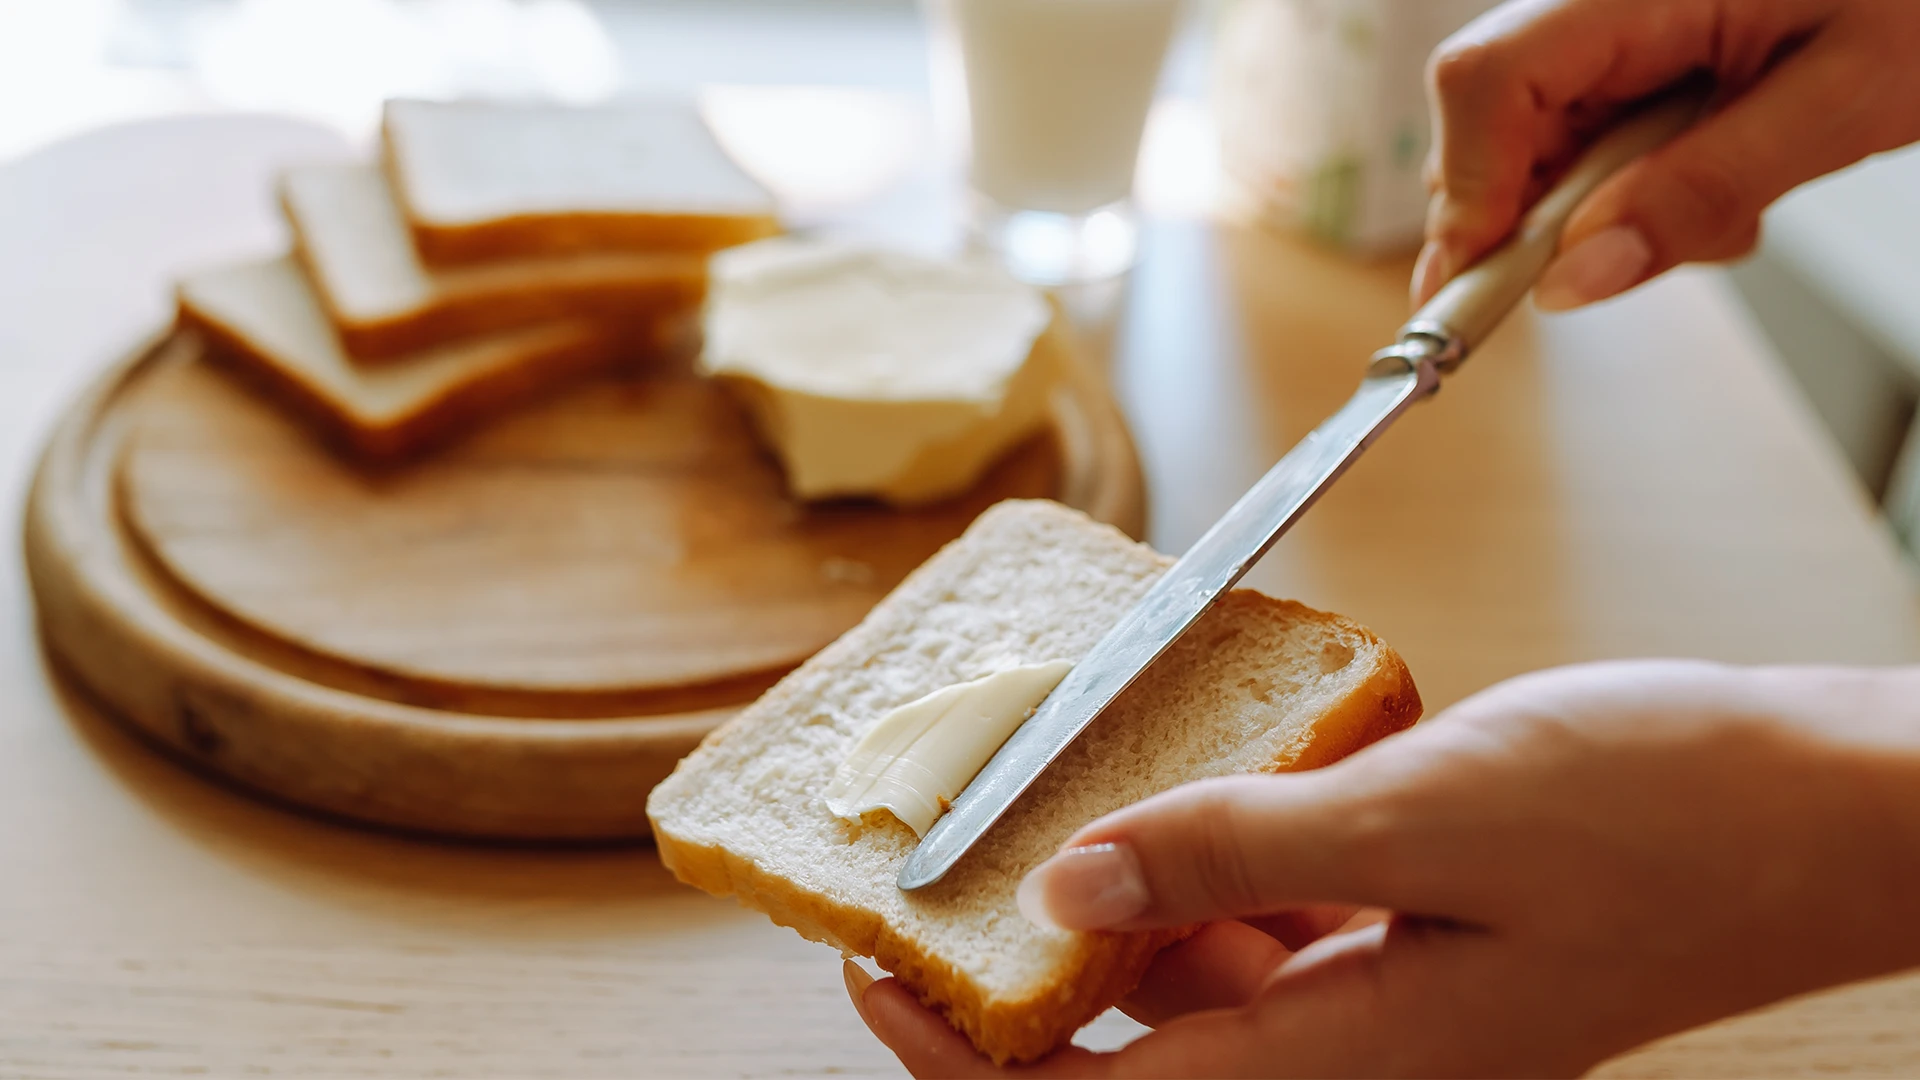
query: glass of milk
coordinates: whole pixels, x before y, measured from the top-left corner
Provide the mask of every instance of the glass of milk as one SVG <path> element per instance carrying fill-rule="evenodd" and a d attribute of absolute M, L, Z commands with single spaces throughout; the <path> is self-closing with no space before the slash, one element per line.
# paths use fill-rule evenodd
<path fill-rule="evenodd" d="M 1115 276 L 1133 265 L 1138 229 L 1131 198 L 1139 141 L 1183 0 L 932 0 L 936 93 L 943 74 L 963 80 L 969 166 L 970 228 L 974 240 L 999 254 L 1017 276 L 1042 284 L 1067 284 Z"/>

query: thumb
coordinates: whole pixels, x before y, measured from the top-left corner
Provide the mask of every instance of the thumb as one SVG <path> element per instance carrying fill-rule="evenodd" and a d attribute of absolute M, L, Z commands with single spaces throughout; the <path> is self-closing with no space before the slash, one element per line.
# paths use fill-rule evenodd
<path fill-rule="evenodd" d="M 1137 930 L 1267 914 L 1323 903 L 1343 903 L 1428 913 L 1444 883 L 1423 881 L 1405 856 L 1405 815 L 1395 794 L 1364 771 L 1338 766 L 1309 773 L 1233 777 L 1197 782 L 1169 791 L 1097 821 L 1071 838 L 1063 850 L 1032 871 L 1020 887 L 1020 908 L 1033 921 L 1077 930 Z M 1447 916 L 1466 919 L 1467 913 L 1448 911 Z"/>
<path fill-rule="evenodd" d="M 1920 136 L 1913 110 L 1888 109 L 1862 81 L 1871 79 L 1850 53 L 1829 41 L 1791 55 L 1755 87 L 1659 151 L 1623 169 L 1591 195 L 1568 222 L 1559 254 L 1540 279 L 1535 300 L 1545 310 L 1564 310 L 1611 297 L 1685 262 L 1730 260 L 1750 253 L 1760 236 L 1760 215 L 1773 201 L 1800 184 Z"/>

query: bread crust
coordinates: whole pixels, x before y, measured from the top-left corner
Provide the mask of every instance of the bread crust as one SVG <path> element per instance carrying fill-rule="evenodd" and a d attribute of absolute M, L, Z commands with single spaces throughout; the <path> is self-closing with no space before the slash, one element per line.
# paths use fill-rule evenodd
<path fill-rule="evenodd" d="M 661 320 L 697 308 L 704 290 L 700 285 L 655 290 L 650 286 L 603 284 L 564 295 L 530 292 L 498 304 L 485 297 L 465 297 L 384 320 L 352 322 L 322 294 L 320 299 L 345 351 L 357 361 L 375 364 L 385 361 L 404 361 L 413 353 L 485 334 L 528 327 L 542 322 L 574 318 L 591 318 L 624 339 L 642 339 Z"/>
<path fill-rule="evenodd" d="M 844 953 L 870 957 L 971 1040 L 978 1050 L 1000 1064 L 1037 1060 L 1063 1044 L 1073 1033 L 1132 991 L 1159 950 L 1192 934 L 1198 927 L 1129 934 L 1105 933 L 1085 935 L 1081 948 L 1083 977 L 1026 998 L 990 1002 L 975 981 L 887 925 L 881 916 L 804 892 L 717 847 L 686 843 L 656 826 L 655 837 L 661 860 L 681 881 L 717 896 L 730 896 L 811 940 L 833 946 Z"/>
<path fill-rule="evenodd" d="M 416 456 L 466 434 L 485 420 L 572 379 L 612 365 L 622 353 L 622 340 L 611 332 L 585 332 L 546 350 L 529 355 L 523 363 L 502 367 L 452 387 L 408 413 L 383 423 L 366 422 L 256 348 L 245 336 L 183 303 L 177 314 L 177 327 L 200 336 L 206 357 L 299 418 L 336 451 L 368 464 L 390 464 Z"/>
<path fill-rule="evenodd" d="M 661 214 L 644 216 L 581 212 L 565 214 L 508 216 L 481 222 L 443 223 L 426 218 L 398 193 L 415 247 L 423 260 L 431 266 L 451 267 L 522 257 L 613 251 L 675 251 L 708 252 L 778 235 L 782 228 L 773 216 Z"/>
<path fill-rule="evenodd" d="M 637 277 L 627 281 L 606 280 L 566 287 L 539 286 L 505 291 L 450 292 L 435 303 L 379 319 L 358 318 L 342 310 L 321 282 L 320 274 L 296 229 L 295 254 L 315 287 L 315 294 L 345 351 L 358 362 L 403 361 L 415 352 L 498 331 L 518 329 L 544 322 L 580 318 L 602 323 L 622 337 L 641 339 L 662 321 L 681 315 L 691 318 L 705 297 L 705 276 L 669 277 Z"/>
<path fill-rule="evenodd" d="M 1079 934 L 1067 966 L 1075 977 L 1053 980 L 1026 996 L 990 998 L 977 981 L 890 924 L 882 913 L 841 902 L 768 871 L 718 845 L 677 836 L 670 816 L 649 805 L 661 861 L 683 881 L 719 896 L 730 896 L 806 936 L 851 954 L 869 956 L 968 1037 L 979 1051 L 999 1064 L 1036 1060 L 1065 1044 L 1077 1030 L 1134 989 L 1159 950 L 1191 934 L 1196 927 L 1141 933 Z M 1378 661 L 1359 686 L 1321 714 L 1305 747 L 1286 747 L 1255 771 L 1288 771 L 1323 766 L 1418 720 L 1421 702 L 1405 663 L 1368 630 L 1296 603 L 1242 591 L 1221 599 L 1224 608 L 1262 608 L 1290 619 L 1339 624 L 1378 650 Z M 864 643 L 843 638 L 809 662 L 808 668 L 858 667 L 867 659 L 855 649 Z M 794 680 L 775 686 L 749 713 L 778 714 L 800 703 Z M 747 737 L 750 714 L 711 733 L 702 747 L 723 751 L 733 739 Z M 899 592 L 928 587 L 938 555 L 899 586 Z"/>
<path fill-rule="evenodd" d="M 476 283 L 465 277 L 435 280 L 433 299 L 419 306 L 374 318 L 344 310 L 331 288 L 306 233 L 308 226 L 284 180 L 278 197 L 293 238 L 293 250 L 344 350 L 357 361 L 403 360 L 412 352 L 495 331 L 521 328 L 543 322 L 583 318 L 618 328 L 622 335 L 639 338 L 657 324 L 679 313 L 690 318 L 704 300 L 707 284 L 704 260 L 691 255 L 677 260 L 670 256 L 655 258 L 656 266 L 636 266 L 621 275 L 600 271 L 582 276 L 553 273 L 511 282 Z"/>
<path fill-rule="evenodd" d="M 400 108 L 416 107 L 421 103 L 388 101 L 382 117 L 380 163 L 422 261 L 432 266 L 451 266 L 528 256 L 620 251 L 674 251 L 706 253 L 775 235 L 782 230 L 772 195 L 733 164 L 702 121 L 695 120 L 707 149 L 681 145 L 672 149 L 726 161 L 734 174 L 756 194 L 737 205 L 708 211 L 702 208 L 641 211 L 588 206 L 563 210 L 449 218 L 424 205 L 410 182 Z"/>

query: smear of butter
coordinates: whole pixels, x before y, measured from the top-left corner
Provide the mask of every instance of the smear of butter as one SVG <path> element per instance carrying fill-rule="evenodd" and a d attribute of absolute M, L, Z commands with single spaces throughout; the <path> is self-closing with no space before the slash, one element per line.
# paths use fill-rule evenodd
<path fill-rule="evenodd" d="M 971 681 L 949 686 L 890 711 L 856 743 L 827 788 L 826 803 L 834 815 L 856 822 L 864 812 L 885 809 L 922 836 L 1006 740 L 1073 667 L 1069 661 L 1057 660 L 1011 667 Z"/>

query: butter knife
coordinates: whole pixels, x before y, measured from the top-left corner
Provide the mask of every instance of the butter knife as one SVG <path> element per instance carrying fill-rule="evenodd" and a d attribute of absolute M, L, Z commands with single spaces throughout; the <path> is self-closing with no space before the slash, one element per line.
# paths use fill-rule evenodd
<path fill-rule="evenodd" d="M 940 880 L 1082 731 L 1214 604 L 1312 505 L 1318 497 L 1407 409 L 1430 396 L 1522 299 L 1554 256 L 1562 228 L 1581 201 L 1621 167 L 1666 143 L 1695 120 L 1706 104 L 1706 93 L 1693 88 L 1653 101 L 1593 143 L 1549 192 L 1531 208 L 1505 244 L 1448 283 L 1401 328 L 1397 343 L 1375 354 L 1351 399 L 1291 450 L 1182 556 L 1089 652 L 999 749 L 916 846 L 897 877 L 901 890 L 916 890 Z"/>

